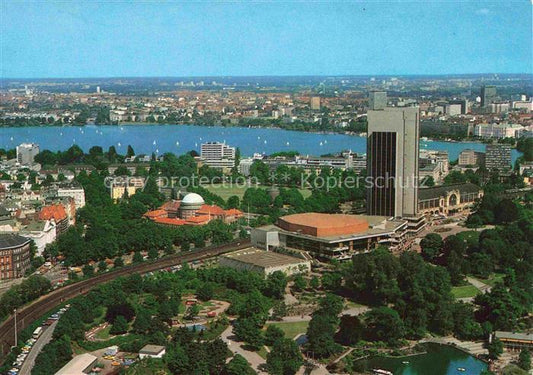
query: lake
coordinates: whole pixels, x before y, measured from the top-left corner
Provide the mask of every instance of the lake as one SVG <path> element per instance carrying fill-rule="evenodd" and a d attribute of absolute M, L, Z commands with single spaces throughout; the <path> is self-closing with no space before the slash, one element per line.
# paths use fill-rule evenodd
<path fill-rule="evenodd" d="M 395 375 L 457 375 L 461 374 L 468 375 L 477 375 L 481 374 L 483 370 L 487 369 L 487 364 L 455 348 L 449 346 L 436 344 L 425 344 L 426 354 L 404 357 L 393 358 L 389 357 L 373 357 L 366 360 L 365 367 L 369 370 L 378 368 L 390 371 Z M 408 364 L 403 364 L 402 361 L 408 361 Z M 465 369 L 459 372 L 458 368 Z"/>
<path fill-rule="evenodd" d="M 0 127 L 0 148 L 13 148 L 24 142 L 33 142 L 39 144 L 41 149 L 66 150 L 75 143 L 87 152 L 90 147 L 97 145 L 106 149 L 113 144 L 119 153 L 125 154 L 128 145 L 132 145 L 137 154 L 145 154 L 170 152 L 180 154 L 193 150 L 199 151 L 202 143 L 210 141 L 225 142 L 230 145 L 239 147 L 242 155 L 250 156 L 254 153 L 264 153 L 269 154 L 281 151 L 296 150 L 301 153 L 317 156 L 349 149 L 359 153 L 366 153 L 366 138 L 352 135 L 312 133 L 266 128 L 211 127 L 188 125 L 144 125 L 105 126 L 89 125 L 85 126 L 15 127 Z M 459 142 L 421 141 L 421 148 L 448 151 L 450 160 L 456 160 L 463 149 L 485 150 L 485 144 L 470 142 Z M 513 164 L 520 153 L 513 149 L 512 154 Z"/>

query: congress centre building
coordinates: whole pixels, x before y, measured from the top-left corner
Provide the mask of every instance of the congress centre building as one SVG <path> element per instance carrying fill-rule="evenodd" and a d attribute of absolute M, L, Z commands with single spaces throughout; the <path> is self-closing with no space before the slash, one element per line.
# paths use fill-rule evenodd
<path fill-rule="evenodd" d="M 264 226 L 253 229 L 251 235 L 252 245 L 262 249 L 269 250 L 280 248 L 302 252 L 319 259 L 326 260 L 348 260 L 355 254 L 368 252 L 380 245 L 387 247 L 392 251 L 399 251 L 404 248 L 408 230 L 408 222 L 405 220 L 381 216 L 335 214 L 313 213 L 303 213 L 280 217 L 275 225 Z"/>

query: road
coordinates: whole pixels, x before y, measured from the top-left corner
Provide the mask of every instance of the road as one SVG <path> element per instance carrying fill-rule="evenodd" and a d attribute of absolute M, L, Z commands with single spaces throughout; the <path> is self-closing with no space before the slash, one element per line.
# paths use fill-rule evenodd
<path fill-rule="evenodd" d="M 32 347 L 21 368 L 19 374 L 22 375 L 30 375 L 35 362 L 36 358 L 44 346 L 50 342 L 54 331 L 58 321 L 56 321 L 44 329 L 42 334 L 37 340 Z"/>
<path fill-rule="evenodd" d="M 234 353 L 242 355 L 250 364 L 257 374 L 268 374 L 260 369 L 260 368 L 266 364 L 265 360 L 255 352 L 246 350 L 247 349 L 242 348 L 242 342 L 235 341 L 236 339 L 233 332 L 233 326 L 231 325 L 224 331 L 223 331 L 220 337 L 228 346 L 229 349 Z"/>

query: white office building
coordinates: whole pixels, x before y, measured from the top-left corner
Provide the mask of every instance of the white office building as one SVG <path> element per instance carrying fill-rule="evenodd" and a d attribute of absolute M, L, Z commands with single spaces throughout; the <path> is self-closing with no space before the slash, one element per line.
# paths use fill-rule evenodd
<path fill-rule="evenodd" d="M 526 129 L 522 125 L 516 124 L 479 124 L 474 127 L 474 136 L 485 138 L 511 138 L 520 137 L 521 133 Z"/>
<path fill-rule="evenodd" d="M 217 142 L 209 142 L 201 145 L 201 158 L 204 164 L 216 168 L 233 168 L 235 164 L 236 149 L 223 143 Z"/>
<path fill-rule="evenodd" d="M 17 162 L 23 165 L 33 165 L 35 156 L 40 152 L 38 144 L 30 143 L 23 143 L 16 147 Z"/>

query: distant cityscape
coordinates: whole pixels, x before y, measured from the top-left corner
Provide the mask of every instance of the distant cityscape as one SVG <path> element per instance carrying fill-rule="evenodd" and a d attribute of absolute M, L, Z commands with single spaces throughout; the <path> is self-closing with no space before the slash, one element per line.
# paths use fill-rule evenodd
<path fill-rule="evenodd" d="M 488 76 L 440 77 L 399 77 L 293 78 L 270 80 L 247 78 L 204 81 L 195 78 L 189 81 L 167 79 L 137 80 L 131 79 L 34 81 L 1 80 L 0 101 L 0 125 L 17 126 L 156 123 L 210 125 L 279 127 L 298 130 L 315 131 L 366 132 L 366 112 L 369 108 L 367 93 L 374 92 L 376 100 L 395 107 L 417 105 L 420 109 L 421 135 L 433 138 L 447 139 L 520 137 L 521 133 L 531 135 L 532 124 L 530 114 L 533 109 L 531 77 L 522 75 L 492 75 Z"/>

